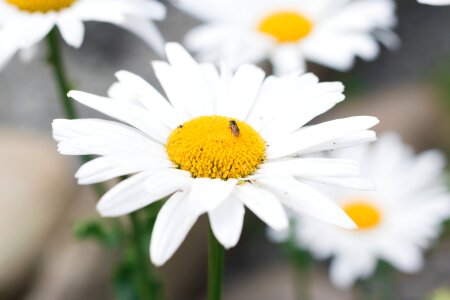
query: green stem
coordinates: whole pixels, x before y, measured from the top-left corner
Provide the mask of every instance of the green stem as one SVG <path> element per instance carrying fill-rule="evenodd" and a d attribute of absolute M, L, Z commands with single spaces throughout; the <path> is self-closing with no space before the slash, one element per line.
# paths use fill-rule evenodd
<path fill-rule="evenodd" d="M 395 299 L 394 291 L 395 287 L 395 280 L 393 272 L 392 267 L 383 261 L 379 263 L 377 275 L 376 273 L 375 278 L 378 282 L 377 292 L 379 292 L 378 299 L 391 300 Z"/>
<path fill-rule="evenodd" d="M 212 231 L 211 227 L 209 227 L 208 246 L 209 244 L 208 251 L 208 300 L 219 300 L 221 299 L 223 279 L 224 265 L 224 254 L 225 252 L 223 247 L 218 241 Z"/>
<path fill-rule="evenodd" d="M 297 265 L 296 267 L 297 279 L 297 299 L 300 300 L 309 300 L 310 298 L 310 289 L 309 291 L 310 285 L 309 286 L 310 278 L 310 272 L 309 265 Z"/>
<path fill-rule="evenodd" d="M 67 78 L 62 59 L 58 33 L 56 28 L 53 28 L 47 36 L 48 54 L 48 60 L 53 69 L 54 77 L 57 83 L 60 94 L 65 115 L 69 119 L 75 119 L 77 115 L 75 108 L 72 101 L 70 101 L 67 95 L 70 90 L 70 86 L 69 82 Z"/>
<path fill-rule="evenodd" d="M 150 282 L 150 278 L 147 277 L 148 273 L 146 269 L 150 266 L 148 259 L 148 254 L 144 253 L 141 241 L 143 235 L 141 229 L 140 221 L 138 217 L 137 213 L 131 213 L 130 217 L 133 233 L 133 242 L 137 257 L 137 265 L 139 273 L 140 274 L 136 274 L 136 284 L 139 291 L 140 299 L 154 299 L 152 295 L 151 287 L 148 283 Z"/>
<path fill-rule="evenodd" d="M 395 288 L 395 279 L 393 275 L 392 268 L 386 263 L 381 261 L 378 265 L 374 275 L 369 279 L 363 281 L 359 283 L 359 292 L 358 299 L 365 300 L 378 300 L 376 299 L 391 300 L 396 299 L 394 294 Z"/>
<path fill-rule="evenodd" d="M 160 299 L 160 285 L 153 271 L 149 258 L 148 252 L 146 249 L 148 248 L 147 233 L 142 227 L 142 223 L 137 212 L 135 212 L 130 215 L 131 224 L 133 232 L 133 247 L 135 250 L 136 256 L 136 269 L 138 273 L 135 277 L 135 284 L 139 292 L 140 299 L 145 300 L 153 300 Z"/>
<path fill-rule="evenodd" d="M 293 245 L 288 245 L 291 259 L 293 263 L 295 275 L 295 279 L 296 297 L 297 300 L 310 300 L 310 279 L 311 259 L 310 255 L 305 251 L 299 249 Z"/>

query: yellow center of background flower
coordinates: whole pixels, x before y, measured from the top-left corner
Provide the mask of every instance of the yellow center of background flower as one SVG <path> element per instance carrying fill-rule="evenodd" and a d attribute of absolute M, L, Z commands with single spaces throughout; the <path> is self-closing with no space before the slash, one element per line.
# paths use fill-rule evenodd
<path fill-rule="evenodd" d="M 225 180 L 231 178 L 243 178 L 255 172 L 257 168 L 265 159 L 265 152 L 266 146 L 265 142 L 257 132 L 250 126 L 244 122 L 237 120 L 219 116 L 204 116 L 190 120 L 173 131 L 170 136 L 166 145 L 166 150 L 172 162 L 179 166 L 180 169 L 190 172 L 194 178 L 219 178 Z"/>
<path fill-rule="evenodd" d="M 344 205 L 343 208 L 348 215 L 356 224 L 359 230 L 371 229 L 377 226 L 381 222 L 382 216 L 380 211 L 377 207 L 370 203 L 366 201 L 362 200 L 357 200 Z"/>
<path fill-rule="evenodd" d="M 17 7 L 21 10 L 31 12 L 40 12 L 45 13 L 51 11 L 58 11 L 68 7 L 72 5 L 76 0 L 6 0 L 6 2 Z"/>
<path fill-rule="evenodd" d="M 285 43 L 296 42 L 304 38 L 312 31 L 313 27 L 313 23 L 309 19 L 302 15 L 296 12 L 285 11 L 275 13 L 268 16 L 261 21 L 259 25 L 258 30 L 263 33 L 269 35 L 273 37 L 280 43 Z"/>

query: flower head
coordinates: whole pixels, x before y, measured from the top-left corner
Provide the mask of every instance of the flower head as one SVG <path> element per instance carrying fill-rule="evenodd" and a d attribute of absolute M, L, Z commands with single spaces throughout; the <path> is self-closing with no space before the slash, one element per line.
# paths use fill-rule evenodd
<path fill-rule="evenodd" d="M 112 23 L 127 29 L 143 39 L 147 44 L 161 54 L 163 50 L 163 39 L 155 25 L 150 21 L 155 20 L 162 20 L 165 16 L 165 7 L 157 1 L 151 0 L 0 0 L 0 42 L 1 46 L 0 53 L 0 70 L 7 63 L 16 52 L 29 49 L 40 41 L 56 26 L 59 30 L 64 40 L 70 45 L 77 48 L 83 43 L 85 29 L 83 22 L 88 21 L 96 21 Z"/>
<path fill-rule="evenodd" d="M 153 64 L 156 75 L 163 88 L 168 100 L 142 78 L 124 71 L 117 72 L 118 82 L 111 87 L 108 98 L 76 91 L 70 92 L 70 97 L 119 121 L 109 121 L 96 119 L 56 120 L 52 124 L 60 153 L 70 155 L 95 155 L 99 157 L 83 165 L 76 174 L 80 184 L 91 184 L 130 174 L 135 174 L 118 184 L 103 196 L 96 209 L 104 216 L 120 216 L 142 208 L 164 197 L 169 197 L 158 215 L 152 235 L 150 252 L 152 261 L 157 265 L 165 263 L 177 249 L 199 216 L 207 212 L 214 233 L 221 244 L 228 248 L 235 246 L 240 236 L 246 207 L 276 231 L 284 229 L 289 225 L 283 204 L 300 213 L 306 213 L 326 222 L 347 228 L 355 228 L 354 223 L 337 205 L 311 187 L 308 182 L 320 182 L 365 189 L 373 188 L 370 184 L 359 178 L 359 169 L 353 161 L 309 157 L 317 151 L 349 146 L 374 140 L 375 134 L 367 129 L 379 122 L 374 117 L 356 117 L 337 120 L 311 126 L 304 125 L 344 99 L 342 83 L 320 83 L 313 74 L 280 78 L 266 77 L 263 71 L 252 65 L 241 66 L 234 74 L 224 66 L 220 72 L 212 65 L 196 63 L 179 44 L 167 44 L 168 63 L 159 61 Z"/>
<path fill-rule="evenodd" d="M 396 134 L 385 134 L 375 144 L 340 150 L 333 152 L 332 157 L 336 159 L 354 158 L 360 162 L 363 175 L 375 183 L 377 190 L 370 192 L 328 189 L 324 192 L 337 202 L 342 209 L 351 217 L 358 227 L 355 231 L 342 230 L 306 217 L 295 219 L 292 235 L 300 247 L 310 250 L 316 257 L 322 259 L 332 257 L 330 273 L 331 279 L 336 286 L 345 288 L 349 287 L 358 279 L 370 277 L 374 273 L 378 259 L 383 259 L 402 271 L 409 273 L 418 271 L 422 266 L 422 250 L 428 247 L 433 239 L 438 236 L 442 222 L 450 217 L 450 194 L 446 187 L 442 172 L 445 164 L 443 155 L 439 152 L 431 150 L 414 157 L 411 148 L 403 143 Z"/>
<path fill-rule="evenodd" d="M 394 14 L 395 4 L 393 0 L 353 0 L 347 1 L 313 0 L 231 0 L 227 1 L 215 0 L 178 0 L 177 4 L 183 9 L 198 17 L 205 23 L 189 32 L 186 38 L 186 46 L 199 54 L 200 59 L 208 61 L 225 61 L 235 67 L 243 63 L 256 62 L 268 58 L 272 63 L 276 74 L 283 74 L 304 69 L 306 60 L 340 70 L 349 70 L 352 66 L 357 55 L 366 60 L 372 60 L 379 54 L 378 40 L 394 48 L 398 43 L 397 37 L 390 31 L 397 21 Z"/>

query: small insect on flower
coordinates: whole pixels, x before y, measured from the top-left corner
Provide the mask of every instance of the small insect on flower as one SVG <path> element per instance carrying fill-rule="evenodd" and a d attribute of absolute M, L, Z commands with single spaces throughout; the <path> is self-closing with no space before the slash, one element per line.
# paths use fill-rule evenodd
<path fill-rule="evenodd" d="M 232 133 L 235 137 L 239 137 L 240 133 L 240 130 L 236 121 L 235 120 L 231 120 L 229 124 L 229 127 Z"/>

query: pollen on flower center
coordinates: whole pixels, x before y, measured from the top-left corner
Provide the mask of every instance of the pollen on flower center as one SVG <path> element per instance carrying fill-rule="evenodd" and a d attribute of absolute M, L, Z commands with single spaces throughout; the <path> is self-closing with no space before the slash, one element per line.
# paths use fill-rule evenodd
<path fill-rule="evenodd" d="M 232 178 L 243 178 L 254 173 L 259 165 L 264 161 L 266 146 L 265 142 L 257 132 L 250 126 L 244 122 L 234 119 L 218 116 L 203 116 L 191 120 L 181 125 L 172 132 L 168 139 L 166 146 L 166 150 L 171 160 L 183 170 L 188 171 L 196 178 L 218 178 L 226 180 Z"/>
<path fill-rule="evenodd" d="M 6 2 L 17 7 L 21 10 L 29 12 L 40 12 L 45 13 L 51 11 L 59 11 L 63 9 L 71 6 L 76 0 L 6 0 Z"/>
<path fill-rule="evenodd" d="M 357 225 L 359 230 L 371 229 L 377 226 L 381 222 L 382 216 L 381 211 L 375 206 L 367 201 L 358 199 L 350 202 L 343 206 L 344 210 L 348 215 Z"/>
<path fill-rule="evenodd" d="M 267 16 L 259 23 L 258 30 L 263 33 L 271 36 L 276 39 L 280 43 L 285 43 L 296 42 L 306 37 L 312 31 L 313 27 L 313 23 L 309 19 L 302 15 L 296 12 L 288 11 L 280 11 Z"/>

